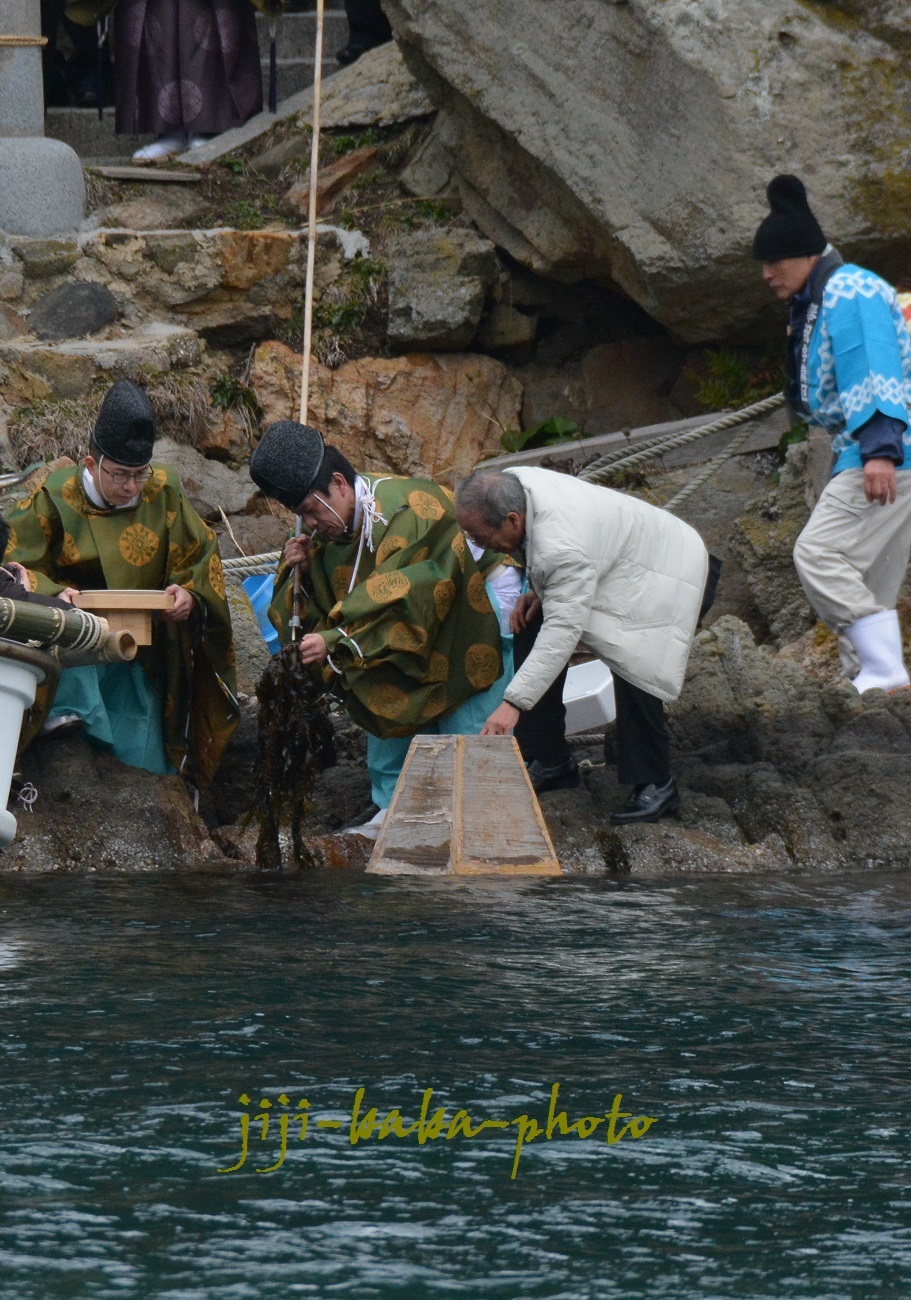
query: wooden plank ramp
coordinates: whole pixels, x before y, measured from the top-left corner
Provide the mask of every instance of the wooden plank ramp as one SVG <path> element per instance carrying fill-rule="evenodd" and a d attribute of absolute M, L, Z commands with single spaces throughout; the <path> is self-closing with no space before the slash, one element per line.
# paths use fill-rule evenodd
<path fill-rule="evenodd" d="M 366 871 L 394 875 L 432 875 L 545 876 L 561 875 L 561 869 L 515 739 L 509 737 L 449 736 L 416 736 L 412 741 L 387 814 Z"/>

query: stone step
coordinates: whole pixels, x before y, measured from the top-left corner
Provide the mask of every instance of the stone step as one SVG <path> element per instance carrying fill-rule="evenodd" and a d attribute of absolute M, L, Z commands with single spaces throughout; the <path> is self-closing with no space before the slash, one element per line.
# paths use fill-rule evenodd
<path fill-rule="evenodd" d="M 103 158 L 107 161 L 128 159 L 136 149 L 152 140 L 154 136 L 115 136 L 115 110 L 111 107 L 104 110 L 103 119 L 99 121 L 97 108 L 48 108 L 45 114 L 45 135 L 60 140 L 69 145 L 84 160 L 99 160 Z"/>

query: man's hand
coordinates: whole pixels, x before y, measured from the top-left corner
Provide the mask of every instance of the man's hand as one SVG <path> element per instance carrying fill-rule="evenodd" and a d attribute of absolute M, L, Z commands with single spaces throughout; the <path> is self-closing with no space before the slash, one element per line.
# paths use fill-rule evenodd
<path fill-rule="evenodd" d="M 67 603 L 72 604 L 74 595 L 80 594 L 80 589 L 72 587 L 68 587 L 58 592 L 58 599 L 65 601 Z"/>
<path fill-rule="evenodd" d="M 864 465 L 864 488 L 866 497 L 869 502 L 884 505 L 892 503 L 896 500 L 896 472 L 894 462 L 885 458 L 870 458 Z"/>
<path fill-rule="evenodd" d="M 165 593 L 174 596 L 175 603 L 172 609 L 160 611 L 161 620 L 166 623 L 176 623 L 185 621 L 189 618 L 194 606 L 194 597 L 184 588 L 176 584 L 172 584 L 165 588 Z"/>
<path fill-rule="evenodd" d="M 541 609 L 541 603 L 538 597 L 532 592 L 526 592 L 519 596 L 510 615 L 510 629 L 514 634 L 523 631 L 532 620 L 537 616 Z"/>
<path fill-rule="evenodd" d="M 309 572 L 311 540 L 310 536 L 302 535 L 290 538 L 286 543 L 283 552 L 284 559 L 287 565 L 300 568 L 301 572 L 305 573 Z"/>
<path fill-rule="evenodd" d="M 302 662 L 307 665 L 323 663 L 328 657 L 328 647 L 324 638 L 318 633 L 311 633 L 304 636 L 300 643 L 299 651 Z"/>
<path fill-rule="evenodd" d="M 32 586 L 31 581 L 27 570 L 20 563 L 13 561 L 8 561 L 3 564 L 4 568 L 11 572 L 20 584 L 27 591 L 32 591 Z"/>
<path fill-rule="evenodd" d="M 520 711 L 504 700 L 489 717 L 480 733 L 481 736 L 492 735 L 510 735 L 520 716 Z"/>

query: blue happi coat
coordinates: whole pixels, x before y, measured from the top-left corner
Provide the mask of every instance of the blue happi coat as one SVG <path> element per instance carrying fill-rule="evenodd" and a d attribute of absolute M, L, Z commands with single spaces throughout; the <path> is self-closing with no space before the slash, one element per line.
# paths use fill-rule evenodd
<path fill-rule="evenodd" d="M 834 472 L 862 468 L 861 445 L 856 435 L 877 412 L 888 419 L 878 424 L 893 429 L 896 468 L 911 469 L 911 339 L 894 289 L 874 273 L 853 264 L 841 264 L 827 274 L 817 311 L 810 303 L 809 292 L 802 304 L 794 302 L 800 314 L 795 345 L 797 408 L 833 434 Z"/>

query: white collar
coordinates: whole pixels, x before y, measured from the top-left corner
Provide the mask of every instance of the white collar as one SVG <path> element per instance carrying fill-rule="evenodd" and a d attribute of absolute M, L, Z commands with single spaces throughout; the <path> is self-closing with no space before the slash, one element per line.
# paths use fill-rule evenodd
<path fill-rule="evenodd" d="M 99 491 L 87 467 L 83 467 L 82 474 L 82 482 L 84 490 L 88 498 L 96 507 L 106 510 L 124 510 L 134 508 L 138 503 L 141 492 L 124 505 L 116 506 L 104 500 Z"/>

